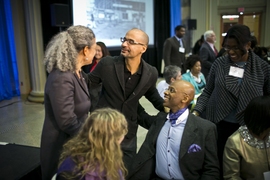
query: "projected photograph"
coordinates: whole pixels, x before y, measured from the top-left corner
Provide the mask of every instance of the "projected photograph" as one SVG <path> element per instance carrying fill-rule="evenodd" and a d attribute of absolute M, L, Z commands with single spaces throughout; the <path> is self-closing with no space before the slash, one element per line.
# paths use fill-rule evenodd
<path fill-rule="evenodd" d="M 126 32 L 132 28 L 138 28 L 144 31 L 149 35 L 150 39 L 150 45 L 153 40 L 153 5 L 152 1 L 146 0 L 73 0 L 73 19 L 74 25 L 84 25 L 90 27 L 95 33 L 98 41 L 103 41 L 108 47 L 117 46 L 121 46 L 120 37 L 124 37 Z"/>

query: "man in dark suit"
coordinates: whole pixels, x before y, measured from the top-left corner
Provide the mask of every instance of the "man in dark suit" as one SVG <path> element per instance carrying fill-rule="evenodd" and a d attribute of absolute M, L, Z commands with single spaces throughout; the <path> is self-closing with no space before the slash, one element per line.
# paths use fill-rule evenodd
<path fill-rule="evenodd" d="M 204 37 L 205 41 L 202 45 L 200 49 L 199 55 L 201 59 L 202 63 L 202 68 L 201 70 L 204 75 L 207 81 L 207 77 L 211 67 L 218 54 L 218 52 L 214 45 L 214 44 L 216 41 L 216 36 L 214 32 L 215 31 L 209 30 L 204 33 Z"/>
<path fill-rule="evenodd" d="M 163 99 L 160 97 L 156 88 L 156 82 L 158 77 L 158 73 L 156 68 L 146 63 L 141 57 L 147 48 L 149 39 L 146 33 L 139 29 L 132 29 L 126 33 L 125 37 L 121 39 L 122 44 L 121 55 L 114 57 L 105 57 L 99 62 L 93 72 L 87 75 L 91 82 L 90 88 L 102 82 L 102 91 L 96 108 L 109 107 L 120 110 L 124 114 L 128 122 L 128 132 L 121 144 L 124 155 L 124 161 L 125 165 L 128 170 L 132 162 L 132 158 L 136 154 L 137 144 L 137 139 L 136 135 L 138 127 L 137 120 L 137 106 L 140 98 L 144 96 L 159 110 L 164 110 L 163 103 Z"/>
<path fill-rule="evenodd" d="M 165 40 L 163 48 L 163 60 L 164 58 L 165 67 L 169 65 L 176 65 L 182 69 L 182 74 L 184 74 L 186 70 L 184 66 L 185 65 L 186 57 L 185 59 L 186 48 L 186 44 L 183 38 L 183 37 L 185 34 L 185 28 L 183 25 L 179 25 L 175 27 L 175 36 L 169 38 Z"/>
<path fill-rule="evenodd" d="M 161 112 L 155 116 L 151 116 L 145 112 L 141 105 L 138 109 L 138 120 L 139 124 L 147 129 L 149 129 L 145 140 L 138 153 L 133 160 L 132 170 L 126 179 L 131 180 L 170 179 L 185 179 L 189 180 L 208 179 L 219 179 L 219 166 L 217 154 L 217 134 L 215 125 L 209 121 L 203 119 L 189 113 L 188 106 L 193 99 L 195 90 L 192 84 L 183 80 L 177 80 L 169 86 L 168 91 L 165 91 L 164 106 L 170 108 L 170 113 L 168 114 Z"/>

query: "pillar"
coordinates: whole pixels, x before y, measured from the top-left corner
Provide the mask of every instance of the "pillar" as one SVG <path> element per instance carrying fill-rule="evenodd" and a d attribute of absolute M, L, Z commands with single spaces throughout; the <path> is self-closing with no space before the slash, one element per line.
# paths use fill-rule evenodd
<path fill-rule="evenodd" d="M 26 23 L 26 33 L 28 49 L 28 55 L 29 59 L 31 84 L 32 89 L 29 95 L 28 96 L 28 100 L 32 102 L 44 102 L 44 90 L 46 79 L 45 66 L 44 68 L 43 62 L 44 52 L 43 45 L 41 19 L 40 1 L 38 0 L 24 0 L 25 17 Z"/>

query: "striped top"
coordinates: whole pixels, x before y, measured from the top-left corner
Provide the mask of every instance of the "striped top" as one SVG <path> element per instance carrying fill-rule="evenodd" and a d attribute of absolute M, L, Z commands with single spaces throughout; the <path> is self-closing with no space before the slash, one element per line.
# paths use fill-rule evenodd
<path fill-rule="evenodd" d="M 239 83 L 239 78 L 229 75 L 230 66 L 236 66 L 234 62 L 231 61 L 228 55 L 222 56 L 215 60 L 210 70 L 208 80 L 205 88 L 203 92 L 199 98 L 196 105 L 194 109 L 195 110 L 201 113 L 206 109 L 206 119 L 207 119 L 215 123 L 217 123 L 225 118 L 230 113 L 235 109 L 236 111 L 236 118 L 240 125 L 244 125 L 244 110 L 252 98 L 257 97 L 257 96 L 268 95 L 270 94 L 270 65 L 269 65 L 252 52 L 249 52 L 249 57 L 245 69 L 244 75 L 242 79 L 241 83 Z"/>

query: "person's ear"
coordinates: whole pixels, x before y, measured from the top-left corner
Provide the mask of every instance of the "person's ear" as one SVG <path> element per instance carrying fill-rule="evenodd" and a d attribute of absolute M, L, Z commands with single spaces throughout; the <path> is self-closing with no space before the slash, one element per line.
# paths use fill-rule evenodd
<path fill-rule="evenodd" d="M 87 52 L 91 49 L 87 46 L 86 45 L 83 49 L 83 55 L 85 56 L 89 53 Z"/>
<path fill-rule="evenodd" d="M 143 44 L 141 53 L 143 54 L 147 49 L 148 48 L 144 45 Z"/>
<path fill-rule="evenodd" d="M 170 80 L 171 83 L 175 81 L 176 80 L 172 77 Z"/>
<path fill-rule="evenodd" d="M 188 94 L 185 94 L 183 100 L 182 101 L 183 103 L 187 103 L 189 100 L 190 99 Z"/>

